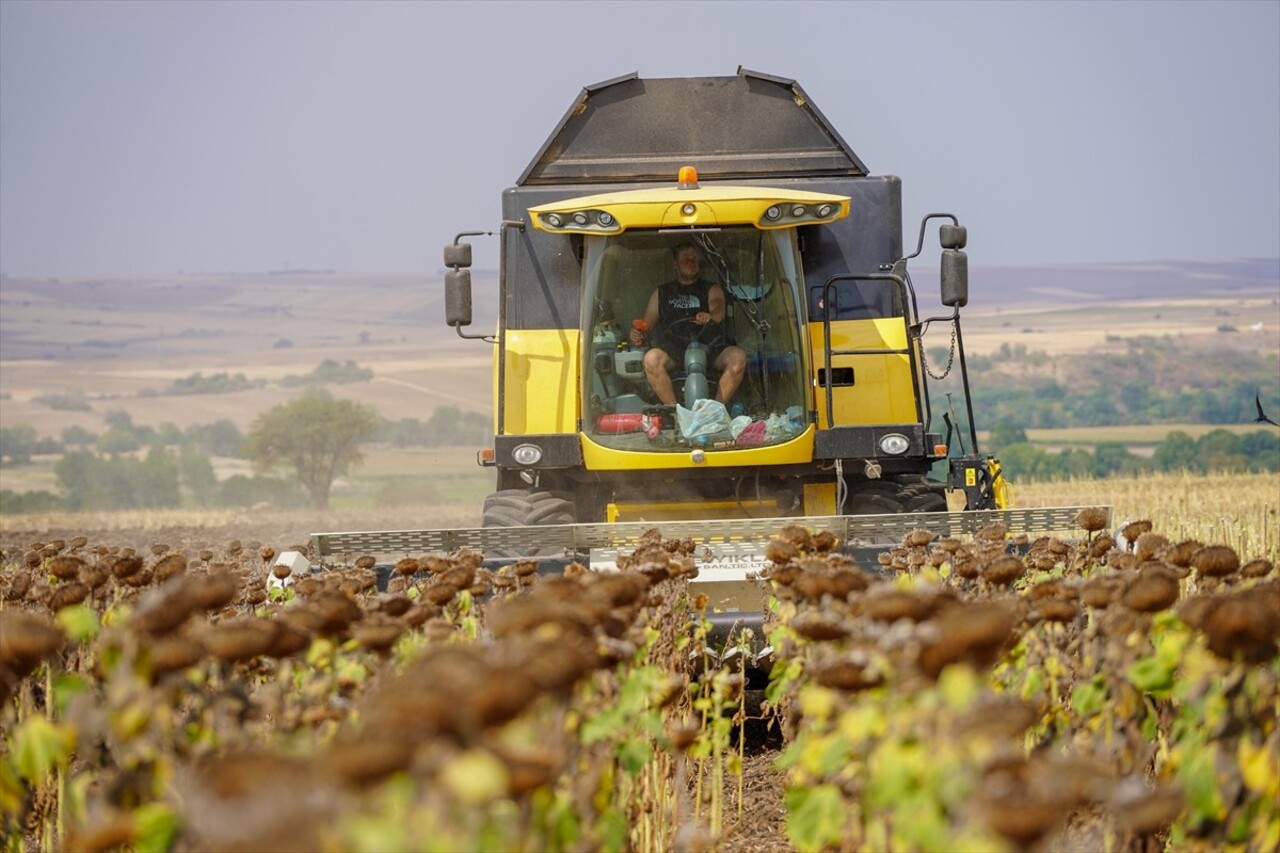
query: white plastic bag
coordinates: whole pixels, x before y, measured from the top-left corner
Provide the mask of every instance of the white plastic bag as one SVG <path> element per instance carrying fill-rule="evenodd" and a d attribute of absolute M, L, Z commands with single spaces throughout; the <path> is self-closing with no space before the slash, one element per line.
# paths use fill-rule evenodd
<path fill-rule="evenodd" d="M 731 420 L 725 406 L 718 401 L 703 398 L 696 401 L 692 410 L 677 404 L 677 420 L 683 437 L 688 441 L 701 436 L 714 436 L 722 433 L 729 434 Z"/>
<path fill-rule="evenodd" d="M 791 423 L 785 416 L 774 413 L 768 417 L 766 424 L 766 435 L 769 441 L 779 441 L 790 437 L 793 431 Z"/>
<path fill-rule="evenodd" d="M 735 441 L 752 421 L 751 417 L 746 415 L 740 415 L 732 420 L 730 426 L 730 432 Z"/>

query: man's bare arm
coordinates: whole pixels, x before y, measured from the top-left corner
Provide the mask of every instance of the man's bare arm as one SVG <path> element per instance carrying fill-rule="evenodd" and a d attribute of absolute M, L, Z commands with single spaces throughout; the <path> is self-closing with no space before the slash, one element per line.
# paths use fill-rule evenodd
<path fill-rule="evenodd" d="M 633 327 L 630 333 L 630 339 L 633 344 L 638 346 L 643 344 L 648 334 L 655 328 L 658 318 L 658 292 L 656 289 L 651 296 L 645 311 L 643 319 L 646 325 L 646 332 L 643 332 Z"/>
<path fill-rule="evenodd" d="M 726 315 L 726 304 L 724 292 L 720 285 L 714 283 L 708 290 L 708 306 L 711 319 L 718 323 L 722 323 Z"/>

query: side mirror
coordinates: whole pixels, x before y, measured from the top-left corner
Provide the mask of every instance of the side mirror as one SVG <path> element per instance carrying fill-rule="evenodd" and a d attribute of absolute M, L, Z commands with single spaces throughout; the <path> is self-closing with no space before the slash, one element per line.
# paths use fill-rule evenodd
<path fill-rule="evenodd" d="M 951 224 L 945 224 L 940 226 L 939 233 L 940 242 L 943 249 L 965 249 L 967 242 L 967 228 L 963 226 Z"/>
<path fill-rule="evenodd" d="M 453 269 L 445 274 L 445 312 L 447 325 L 456 327 L 472 325 L 472 291 L 470 269 Z M 470 246 L 466 245 L 467 254 L 470 255 Z M 446 259 L 449 251 L 446 250 Z"/>
<path fill-rule="evenodd" d="M 472 323 L 472 298 L 471 277 L 469 269 L 472 263 L 472 247 L 470 243 L 457 242 L 444 246 L 444 264 L 452 269 L 445 275 L 445 302 L 446 324 L 453 327 L 468 326 Z"/>
<path fill-rule="evenodd" d="M 472 246 L 468 243 L 455 243 L 444 246 L 444 265 L 452 268 L 469 268 L 472 264 Z"/>
<path fill-rule="evenodd" d="M 941 262 L 941 301 L 945 306 L 958 308 L 965 307 L 968 299 L 968 276 L 967 253 L 955 248 L 947 248 L 942 251 Z M 963 228 L 958 229 L 963 232 Z"/>

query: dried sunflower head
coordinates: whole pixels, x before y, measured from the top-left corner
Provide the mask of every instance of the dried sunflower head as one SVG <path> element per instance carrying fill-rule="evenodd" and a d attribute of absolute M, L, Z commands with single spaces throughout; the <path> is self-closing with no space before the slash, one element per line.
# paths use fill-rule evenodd
<path fill-rule="evenodd" d="M 1207 546 L 1196 553 L 1192 560 L 1192 565 L 1200 575 L 1211 577 L 1224 577 L 1235 573 L 1240 567 L 1240 561 L 1236 552 L 1228 546 Z"/>
<path fill-rule="evenodd" d="M 1131 610 L 1138 612 L 1154 612 L 1166 609 L 1177 601 L 1179 594 L 1179 585 L 1177 580 L 1162 572 L 1149 571 L 1141 573 L 1138 578 L 1131 583 L 1121 596 L 1121 602 Z"/>
<path fill-rule="evenodd" d="M 59 555 L 49 560 L 46 570 L 52 575 L 60 580 L 66 581 L 77 579 L 80 573 L 86 566 L 85 562 L 79 557 L 67 555 Z"/>
<path fill-rule="evenodd" d="M 1143 519 L 1139 520 L 1130 521 L 1123 525 L 1119 532 L 1119 538 L 1130 546 L 1137 541 L 1138 537 L 1152 530 L 1154 524 L 1149 520 Z"/>
<path fill-rule="evenodd" d="M 1208 647 L 1213 653 L 1226 660 L 1241 659 L 1248 663 L 1258 663 L 1268 660 L 1277 654 L 1277 637 L 1280 632 L 1280 622 L 1264 601 L 1245 592 L 1225 597 L 1204 614 L 1201 626 Z"/>
<path fill-rule="evenodd" d="M 1250 561 L 1243 566 L 1240 571 L 1241 577 L 1248 578 L 1256 578 L 1265 577 L 1273 571 L 1273 565 L 1271 561 L 1263 558 L 1259 558 Z"/>
<path fill-rule="evenodd" d="M 67 642 L 67 636 L 61 627 L 46 617 L 14 608 L 0 609 L 0 665 L 8 666 L 21 678 L 33 670 L 42 660 L 59 652 Z"/>
<path fill-rule="evenodd" d="M 1087 532 L 1095 532 L 1105 528 L 1108 521 L 1108 513 L 1100 507 L 1087 507 L 1080 510 L 1075 517 L 1076 526 Z"/>
<path fill-rule="evenodd" d="M 984 580 L 992 585 L 1001 586 L 1008 586 L 1026 573 L 1027 567 L 1021 558 L 1011 555 L 1006 555 L 997 558 L 982 568 L 981 573 Z"/>

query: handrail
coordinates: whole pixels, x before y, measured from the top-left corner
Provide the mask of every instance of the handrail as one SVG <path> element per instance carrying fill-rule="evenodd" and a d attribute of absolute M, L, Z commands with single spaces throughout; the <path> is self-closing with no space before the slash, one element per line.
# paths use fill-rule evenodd
<path fill-rule="evenodd" d="M 916 369 L 916 359 L 912 355 L 909 319 L 905 312 L 902 318 L 908 344 L 906 348 L 889 348 L 834 350 L 831 344 L 831 297 L 835 284 L 841 281 L 891 281 L 897 284 L 910 299 L 912 318 L 918 314 L 914 291 L 908 279 L 893 273 L 873 273 L 869 274 L 841 274 L 830 277 L 823 285 L 822 303 L 823 307 L 824 391 L 828 428 L 835 428 L 834 399 L 832 389 L 832 356 L 861 355 L 907 355 L 912 374 L 913 387 L 917 390 L 916 408 L 917 420 L 923 425 L 927 420 L 921 408 L 921 398 L 927 406 L 927 388 L 922 388 Z"/>

